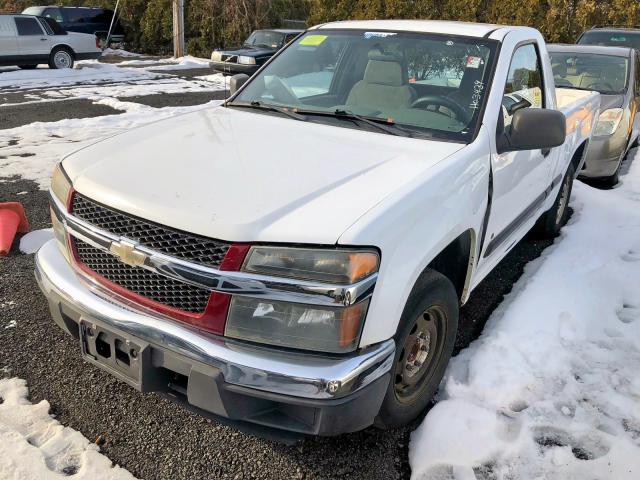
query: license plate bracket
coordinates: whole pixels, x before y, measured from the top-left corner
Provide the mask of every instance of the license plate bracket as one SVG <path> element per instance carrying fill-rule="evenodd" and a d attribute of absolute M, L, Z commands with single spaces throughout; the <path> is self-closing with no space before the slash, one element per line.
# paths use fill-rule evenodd
<path fill-rule="evenodd" d="M 93 320 L 84 318 L 79 321 L 80 346 L 83 359 L 105 370 L 140 391 L 150 391 L 157 390 L 157 375 L 153 374 L 154 369 L 151 364 L 151 347 L 148 343 L 113 329 Z"/>

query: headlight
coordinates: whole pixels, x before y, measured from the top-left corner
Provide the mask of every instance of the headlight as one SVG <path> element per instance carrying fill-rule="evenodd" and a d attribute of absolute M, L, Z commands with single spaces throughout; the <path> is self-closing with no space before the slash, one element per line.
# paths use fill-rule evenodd
<path fill-rule="evenodd" d="M 379 264 L 379 258 L 377 253 L 373 251 L 343 250 L 267 247 L 252 247 L 243 266 L 243 270 L 254 273 L 276 276 L 290 277 L 333 284 L 351 284 L 363 279 L 377 271 Z"/>
<path fill-rule="evenodd" d="M 221 52 L 214 51 L 211 56 L 211 60 L 217 62 L 221 61 L 222 60 L 222 56 Z"/>
<path fill-rule="evenodd" d="M 225 336 L 264 344 L 333 353 L 342 353 L 353 351 L 357 346 L 369 303 L 367 300 L 346 308 L 331 308 L 242 297 L 233 297 L 225 329 Z"/>
<path fill-rule="evenodd" d="M 332 353 L 345 353 L 357 348 L 369 303 L 368 299 L 349 306 L 322 306 L 235 296 L 231 303 L 225 329 L 225 336 L 238 339 L 278 346 Z M 378 271 L 379 257 L 377 252 L 370 250 L 342 250 L 257 246 L 251 248 L 243 265 L 242 271 L 278 277 L 285 277 L 334 285 L 349 285 L 360 281 Z"/>
<path fill-rule="evenodd" d="M 58 163 L 54 169 L 51 181 L 51 191 L 56 198 L 66 207 L 68 202 L 69 196 L 71 189 L 71 182 L 62 167 L 61 163 Z"/>
<path fill-rule="evenodd" d="M 256 61 L 254 57 L 244 56 L 238 56 L 237 60 L 238 64 L 251 65 L 255 65 Z"/>
<path fill-rule="evenodd" d="M 55 168 L 52 176 L 51 185 L 51 191 L 54 197 L 56 197 L 66 208 L 71 190 L 71 183 L 60 163 Z M 68 235 L 62 222 L 57 217 L 53 210 L 51 210 L 52 228 L 59 247 L 61 251 L 68 261 L 70 260 L 68 241 Z"/>
<path fill-rule="evenodd" d="M 623 114 L 623 110 L 620 108 L 612 108 L 605 111 L 601 113 L 597 124 L 594 132 L 594 136 L 606 136 L 611 135 L 617 130 L 620 123 L 622 119 Z"/>

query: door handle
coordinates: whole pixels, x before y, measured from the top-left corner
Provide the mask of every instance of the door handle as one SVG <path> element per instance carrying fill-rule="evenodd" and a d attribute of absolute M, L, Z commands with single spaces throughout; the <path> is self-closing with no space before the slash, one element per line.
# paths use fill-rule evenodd
<path fill-rule="evenodd" d="M 49 39 L 45 38 L 40 38 L 40 41 L 46 41 Z"/>

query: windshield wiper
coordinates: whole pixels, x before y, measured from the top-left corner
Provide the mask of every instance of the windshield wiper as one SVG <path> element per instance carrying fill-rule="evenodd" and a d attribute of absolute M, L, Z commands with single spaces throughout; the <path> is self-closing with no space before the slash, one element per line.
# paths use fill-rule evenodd
<path fill-rule="evenodd" d="M 408 137 L 411 135 L 403 130 L 398 129 L 396 125 L 388 120 L 382 119 L 378 119 L 374 117 L 367 118 L 359 115 L 349 110 L 337 109 L 333 112 L 336 117 L 342 117 L 357 120 L 379 129 L 384 131 L 393 135 Z M 392 129 L 386 125 L 393 125 Z"/>
<path fill-rule="evenodd" d="M 307 121 L 307 117 L 298 113 L 287 108 L 277 106 L 272 104 L 264 103 L 257 101 L 253 101 L 250 103 L 243 103 L 233 102 L 227 103 L 227 106 L 234 107 L 252 108 L 261 110 L 277 112 L 285 115 L 296 120 L 303 121 Z"/>
<path fill-rule="evenodd" d="M 407 137 L 412 137 L 413 135 L 405 129 L 386 119 L 382 119 L 374 117 L 366 117 L 356 114 L 350 110 L 338 109 L 331 111 L 326 111 L 304 110 L 296 109 L 296 112 L 312 115 L 321 115 L 360 121 L 385 132 L 392 135 Z"/>

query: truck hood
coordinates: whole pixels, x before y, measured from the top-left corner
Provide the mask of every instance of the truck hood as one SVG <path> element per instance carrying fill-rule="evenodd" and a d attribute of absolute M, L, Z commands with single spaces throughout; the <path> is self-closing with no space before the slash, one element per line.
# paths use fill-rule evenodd
<path fill-rule="evenodd" d="M 428 168 L 462 148 L 461 144 L 408 138 L 296 120 L 246 110 L 210 107 L 141 127 L 96 143 L 67 157 L 63 164 L 77 191 L 96 201 L 133 215 L 182 230 L 229 241 L 335 244 L 342 233 L 377 203 Z"/>

